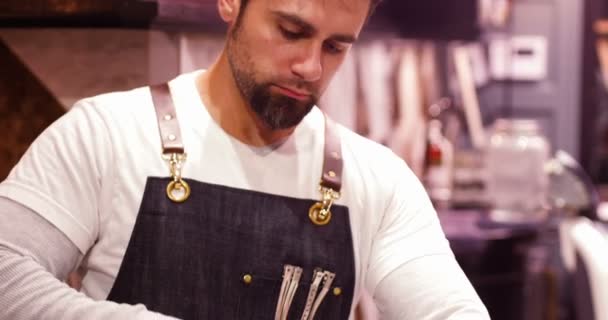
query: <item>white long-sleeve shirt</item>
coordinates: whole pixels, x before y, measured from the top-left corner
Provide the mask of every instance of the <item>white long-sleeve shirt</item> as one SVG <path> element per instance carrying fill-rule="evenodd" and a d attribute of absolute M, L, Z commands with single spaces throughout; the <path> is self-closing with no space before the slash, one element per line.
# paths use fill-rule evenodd
<path fill-rule="evenodd" d="M 147 178 L 153 176 L 168 176 L 169 171 L 163 159 L 154 108 L 147 87 L 126 92 L 113 93 L 83 100 L 49 128 L 37 139 L 0 187 L 0 195 L 27 207 L 59 230 L 86 258 L 82 265 L 87 271 L 82 283 L 82 302 L 75 295 L 60 301 L 41 302 L 38 296 L 25 294 L 24 309 L 44 303 L 81 303 L 94 307 L 116 308 L 112 303 L 104 302 L 115 280 L 131 235 Z M 342 197 L 336 202 L 349 208 L 356 267 L 355 302 L 364 288 L 374 297 L 383 319 L 489 319 L 487 311 L 457 264 L 442 231 L 436 214 L 420 183 L 404 162 L 387 149 L 340 127 L 344 165 Z M 183 177 L 225 186 L 299 198 L 317 199 L 323 158 L 324 120 L 322 113 L 315 107 L 284 143 L 272 148 L 254 148 L 243 144 L 225 133 L 210 117 L 197 92 L 194 81 L 196 73 L 181 75 L 170 83 L 188 159 L 183 169 Z M 10 269 L 14 253 L 0 255 L 0 275 Z M 0 286 L 0 296 L 17 294 L 18 286 Z M 54 295 L 61 289 L 48 279 L 50 272 L 46 279 Z M 16 231 L 29 233 L 29 225 L 15 225 Z M 0 229 L 0 239 L 9 249 L 15 240 L 4 240 Z M 0 298 L 1 311 L 7 302 Z M 26 275 L 14 275 L 17 282 Z M 9 219 L 18 213 L 7 212 Z"/>

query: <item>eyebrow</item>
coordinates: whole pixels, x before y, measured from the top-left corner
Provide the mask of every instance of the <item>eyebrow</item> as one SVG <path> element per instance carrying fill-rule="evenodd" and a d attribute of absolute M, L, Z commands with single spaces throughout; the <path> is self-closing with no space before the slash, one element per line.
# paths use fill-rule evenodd
<path fill-rule="evenodd" d="M 296 15 L 287 13 L 280 11 L 272 11 L 273 14 L 281 19 L 285 20 L 303 29 L 303 32 L 309 34 L 314 34 L 318 31 L 313 25 Z M 354 43 L 357 39 L 355 36 L 343 34 L 335 34 L 329 37 L 331 40 L 346 43 Z"/>

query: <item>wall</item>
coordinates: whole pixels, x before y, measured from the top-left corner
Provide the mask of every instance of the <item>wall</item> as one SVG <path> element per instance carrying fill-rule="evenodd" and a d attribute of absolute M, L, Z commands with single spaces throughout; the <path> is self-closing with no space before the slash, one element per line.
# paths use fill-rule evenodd
<path fill-rule="evenodd" d="M 27 67 L 19 59 L 1 40 L 0 43 L 0 89 L 0 182 L 4 179 L 35 138 L 49 125 L 65 112 L 60 104 L 40 82 L 37 78 L 27 71 Z"/>
<path fill-rule="evenodd" d="M 581 55 L 584 0 L 514 0 L 513 20 L 508 28 L 500 30 L 487 31 L 484 36 L 486 40 L 507 35 L 542 35 L 548 38 L 548 75 L 546 79 L 536 82 L 493 82 L 480 89 L 480 100 L 487 123 L 496 116 L 511 114 L 516 117 L 531 117 L 539 120 L 552 143 L 553 149 L 562 149 L 579 158 L 580 114 L 581 114 L 580 97 L 582 62 Z"/>
<path fill-rule="evenodd" d="M 111 91 L 124 90 L 167 80 L 178 73 L 178 36 L 174 33 L 169 33 L 143 30 L 115 29 L 0 29 L 0 37 L 29 69 L 67 109 L 79 99 Z"/>

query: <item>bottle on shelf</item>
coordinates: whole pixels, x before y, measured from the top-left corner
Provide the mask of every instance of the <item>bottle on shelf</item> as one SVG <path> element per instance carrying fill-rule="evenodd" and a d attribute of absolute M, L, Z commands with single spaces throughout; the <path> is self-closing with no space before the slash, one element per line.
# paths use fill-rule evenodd
<path fill-rule="evenodd" d="M 426 188 L 428 194 L 435 206 L 439 208 L 448 208 L 451 199 L 453 187 L 453 162 L 454 152 L 452 143 L 442 134 L 442 124 L 440 120 L 436 119 L 430 119 L 428 126 L 427 144 L 425 162 L 425 169 L 423 177 L 423 182 Z"/>

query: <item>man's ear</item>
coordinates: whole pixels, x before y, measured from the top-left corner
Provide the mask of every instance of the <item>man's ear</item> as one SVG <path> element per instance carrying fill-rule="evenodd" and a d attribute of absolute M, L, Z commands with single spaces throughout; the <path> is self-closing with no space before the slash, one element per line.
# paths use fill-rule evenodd
<path fill-rule="evenodd" d="M 240 0 L 218 0 L 218 9 L 221 19 L 230 24 L 235 22 L 239 14 L 241 2 Z"/>

